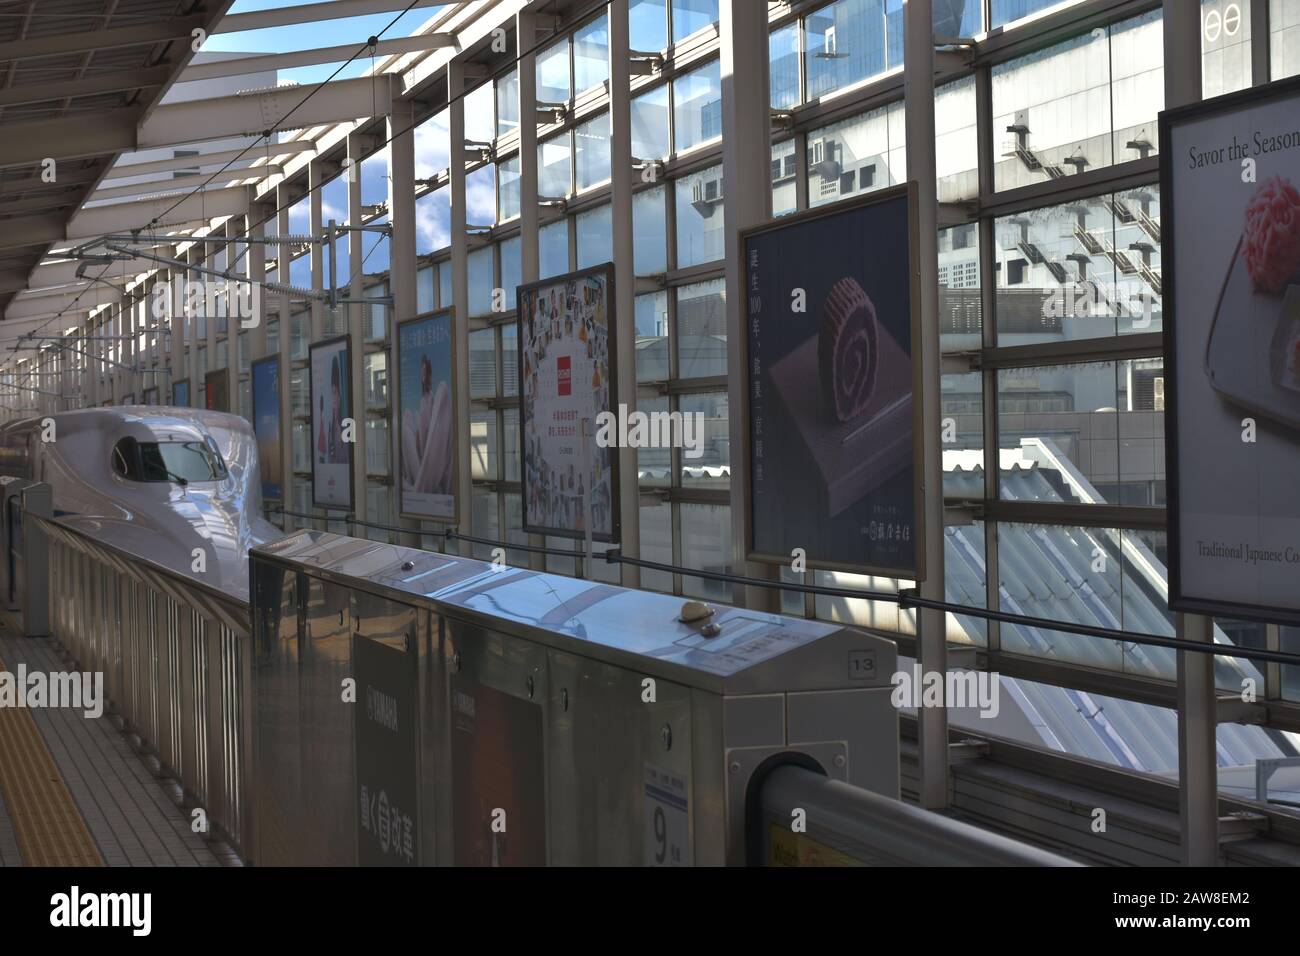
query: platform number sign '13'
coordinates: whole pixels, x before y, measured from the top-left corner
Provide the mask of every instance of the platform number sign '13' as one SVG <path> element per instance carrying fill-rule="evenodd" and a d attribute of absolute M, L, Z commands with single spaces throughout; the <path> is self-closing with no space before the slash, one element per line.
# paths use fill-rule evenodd
<path fill-rule="evenodd" d="M 682 866 L 690 864 L 689 839 L 689 801 L 686 777 L 682 775 L 646 764 L 644 782 L 645 820 L 644 861 L 649 866 Z"/>

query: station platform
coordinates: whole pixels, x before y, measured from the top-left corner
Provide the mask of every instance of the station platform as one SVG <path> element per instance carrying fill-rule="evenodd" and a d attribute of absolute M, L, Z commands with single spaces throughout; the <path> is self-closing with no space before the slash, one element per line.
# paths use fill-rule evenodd
<path fill-rule="evenodd" d="M 234 852 L 191 831 L 188 815 L 179 804 L 180 788 L 173 780 L 156 775 L 146 752 L 138 752 L 107 711 L 97 718 L 72 709 L 4 707 L 0 709 L 0 866 L 161 866 L 216 867 L 241 864 Z M 56 640 L 19 637 L 9 616 L 0 613 L 0 671 L 59 672 L 71 669 Z"/>

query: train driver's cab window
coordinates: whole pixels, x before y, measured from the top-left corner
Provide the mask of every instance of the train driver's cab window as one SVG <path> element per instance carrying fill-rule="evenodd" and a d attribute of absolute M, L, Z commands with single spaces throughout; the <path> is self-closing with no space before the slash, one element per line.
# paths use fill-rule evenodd
<path fill-rule="evenodd" d="M 114 472 L 131 481 L 150 482 L 169 482 L 180 484 L 221 480 L 227 476 L 227 469 L 214 442 L 209 438 L 204 441 L 142 442 L 128 436 L 120 440 L 112 450 L 112 467 Z"/>

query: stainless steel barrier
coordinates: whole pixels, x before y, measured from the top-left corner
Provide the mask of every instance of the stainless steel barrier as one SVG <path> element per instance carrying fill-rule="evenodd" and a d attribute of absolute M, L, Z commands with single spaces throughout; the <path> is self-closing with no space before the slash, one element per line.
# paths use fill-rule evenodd
<path fill-rule="evenodd" d="M 202 809 L 211 834 L 222 836 L 243 856 L 251 844 L 248 777 L 249 677 L 249 611 L 245 602 L 150 561 L 125 552 L 58 519 L 27 517 L 42 527 L 48 541 L 50 631 L 83 670 L 103 672 L 109 705 L 155 754 L 163 770 L 175 776 L 183 788 L 189 809 Z"/>
<path fill-rule="evenodd" d="M 899 785 L 899 718 L 890 700 L 896 660 L 894 643 L 852 628 L 730 607 L 709 610 L 671 596 L 318 532 L 302 531 L 251 551 L 257 798 L 254 861 L 268 864 L 509 865 L 712 865 L 745 863 L 745 804 L 750 778 L 770 760 L 796 751 L 841 780 L 896 798 Z"/>
<path fill-rule="evenodd" d="M 45 636 L 49 633 L 48 606 L 48 578 L 44 571 L 47 563 L 46 538 L 42 528 L 26 516 L 50 517 L 52 504 L 50 485 L 4 475 L 0 480 L 0 588 L 6 608 L 20 615 L 23 635 L 30 637 Z"/>
<path fill-rule="evenodd" d="M 755 790 L 748 821 L 750 862 L 766 865 L 1078 866 L 1074 861 L 944 816 L 852 786 L 802 766 L 787 764 L 776 766 L 753 783 Z"/>
<path fill-rule="evenodd" d="M 188 800 L 244 859 L 263 864 L 728 864 L 778 862 L 1064 865 L 1068 861 L 898 802 L 898 716 L 890 701 L 896 658 L 892 642 L 850 628 L 727 607 L 694 621 L 679 598 L 316 532 L 299 532 L 250 553 L 252 605 L 120 549 L 65 520 L 25 515 L 48 539 L 50 629 L 81 669 L 103 672 L 110 705 L 180 782 Z M 795 809 L 805 814 L 801 829 L 790 826 Z"/>

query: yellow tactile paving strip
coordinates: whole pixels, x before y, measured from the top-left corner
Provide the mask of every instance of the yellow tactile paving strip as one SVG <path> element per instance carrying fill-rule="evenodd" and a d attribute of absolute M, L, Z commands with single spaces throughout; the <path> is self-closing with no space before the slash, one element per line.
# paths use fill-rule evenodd
<path fill-rule="evenodd" d="M 103 860 L 66 784 L 58 770 L 30 713 L 26 709 L 0 707 L 0 788 L 24 863 L 29 866 L 103 866 Z M 7 669 L 0 660 L 0 671 Z"/>

